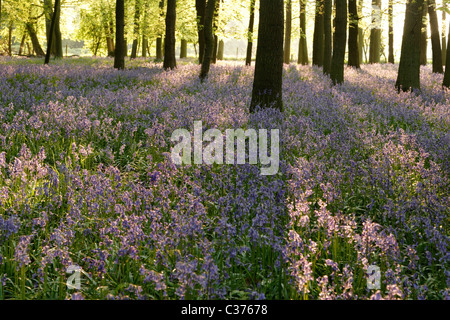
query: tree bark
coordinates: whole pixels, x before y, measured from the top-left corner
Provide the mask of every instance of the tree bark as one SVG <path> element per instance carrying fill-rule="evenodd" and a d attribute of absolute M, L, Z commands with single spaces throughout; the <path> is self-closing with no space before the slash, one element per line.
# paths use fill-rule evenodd
<path fill-rule="evenodd" d="M 247 46 L 246 58 L 245 65 L 250 67 L 251 63 L 253 46 L 253 34 L 254 26 L 255 8 L 255 4 L 256 0 L 251 0 L 250 5 L 250 14 L 247 41 L 248 39 Z"/>
<path fill-rule="evenodd" d="M 60 17 L 61 9 L 60 4 L 57 11 L 52 10 L 52 0 L 44 0 L 43 7 L 44 5 L 44 10 L 46 30 L 46 39 L 48 44 L 50 36 L 51 29 L 51 25 L 53 18 L 54 13 L 56 12 L 56 16 L 55 25 L 53 33 L 53 39 L 52 43 L 51 52 L 56 58 L 62 58 L 63 56 L 62 41 L 62 37 L 60 29 Z"/>
<path fill-rule="evenodd" d="M 20 57 L 23 53 L 26 37 L 26 33 L 24 33 L 21 40 L 18 54 Z"/>
<path fill-rule="evenodd" d="M 124 0 L 116 0 L 116 44 L 114 58 L 114 68 L 121 70 L 125 68 L 125 47 L 124 30 L 124 26 L 125 22 L 124 21 L 125 15 Z"/>
<path fill-rule="evenodd" d="M 135 59 L 137 56 L 138 43 L 139 31 L 140 8 L 140 2 L 139 0 L 135 0 L 135 8 L 134 21 L 133 38 L 132 51 L 130 57 L 130 59 Z"/>
<path fill-rule="evenodd" d="M 106 23 L 105 28 L 106 38 L 108 54 L 108 57 L 114 57 L 115 52 L 114 37 L 113 39 L 114 33 L 114 22 L 108 17 L 109 22 Z"/>
<path fill-rule="evenodd" d="M 48 44 L 50 36 L 51 24 L 53 12 L 52 7 L 52 0 L 44 0 L 43 4 L 45 20 L 46 39 L 47 43 Z M 55 53 L 53 48 L 52 47 L 53 54 Z"/>
<path fill-rule="evenodd" d="M 48 64 L 49 62 L 52 48 L 53 42 L 55 35 L 56 24 L 58 19 L 60 8 L 60 0 L 55 0 L 55 5 L 52 17 L 50 31 L 49 40 L 47 44 L 47 50 L 44 62 L 44 64 Z"/>
<path fill-rule="evenodd" d="M 215 0 L 208 0 L 207 2 L 205 14 L 204 34 L 205 38 L 205 49 L 203 59 L 201 66 L 200 78 L 202 82 L 205 80 L 209 73 L 214 43 L 213 27 L 212 26 L 213 22 L 213 18 L 215 7 Z"/>
<path fill-rule="evenodd" d="M 165 70 L 170 69 L 174 69 L 176 66 L 176 58 L 175 53 L 176 47 L 175 36 L 176 14 L 176 0 L 167 0 L 166 24 L 164 44 L 164 58 L 163 67 Z"/>
<path fill-rule="evenodd" d="M 198 53 L 199 59 L 197 63 L 202 64 L 205 48 L 205 37 L 204 28 L 205 22 L 206 4 L 206 0 L 196 0 L 196 9 L 197 17 L 198 25 L 197 23 L 198 35 L 198 40 L 199 48 Z"/>
<path fill-rule="evenodd" d="M 370 35 L 369 61 L 369 63 L 380 63 L 381 43 L 381 0 L 372 0 L 372 27 Z"/>
<path fill-rule="evenodd" d="M 447 49 L 446 44 L 446 14 L 445 10 L 446 8 L 446 4 L 444 1 L 443 6 L 444 10 L 442 10 L 442 33 L 441 37 L 442 47 L 442 52 L 443 66 L 447 65 L 446 64 L 446 53 Z"/>
<path fill-rule="evenodd" d="M 290 49 L 291 39 L 292 19 L 292 5 L 291 0 L 287 0 L 286 7 L 285 28 L 284 50 L 284 63 L 289 64 L 290 64 Z"/>
<path fill-rule="evenodd" d="M 256 57 L 254 78 L 250 108 L 250 112 L 255 112 L 258 106 L 262 108 L 272 107 L 281 111 L 283 110 L 282 97 L 283 50 L 284 20 L 284 0 L 267 0 L 260 3 L 260 18 L 258 32 L 257 52 Z"/>
<path fill-rule="evenodd" d="M 426 65 L 427 63 L 427 34 L 427 9 L 426 0 L 425 0 L 423 4 L 422 10 L 421 31 L 420 53 L 420 64 L 422 65 Z"/>
<path fill-rule="evenodd" d="M 306 29 L 306 12 L 305 8 L 306 4 L 306 0 L 300 0 L 300 14 L 299 18 L 300 22 L 300 36 L 299 40 L 298 59 L 298 64 L 306 65 L 309 63 L 308 56 L 307 46 Z"/>
<path fill-rule="evenodd" d="M 359 60 L 360 64 L 363 64 L 364 62 L 363 58 L 364 44 L 364 33 L 362 27 L 361 28 L 359 23 L 358 30 L 358 46 Z M 358 10 L 358 15 L 359 17 L 363 17 L 362 11 L 363 5 L 363 0 L 359 0 L 358 5 L 357 12 Z"/>
<path fill-rule="evenodd" d="M 8 27 L 8 55 L 11 56 L 12 56 L 12 36 L 13 26 L 13 21 L 11 20 Z"/>
<path fill-rule="evenodd" d="M 313 65 L 319 66 L 319 67 L 323 66 L 324 44 L 324 27 L 323 8 L 324 0 L 316 0 L 315 17 L 314 27 L 313 42 Z"/>
<path fill-rule="evenodd" d="M 180 59 L 188 57 L 187 56 L 187 40 L 183 39 L 181 39 L 180 52 Z"/>
<path fill-rule="evenodd" d="M 394 56 L 394 47 L 393 49 L 394 43 L 393 22 L 393 0 L 389 0 L 388 5 L 388 62 L 394 64 L 395 61 Z"/>
<path fill-rule="evenodd" d="M 213 49 L 212 54 L 211 63 L 215 64 L 217 60 L 218 37 L 217 33 L 220 5 L 220 1 L 222 0 L 216 0 L 216 3 L 213 18 L 213 41 L 214 39 L 213 45 Z"/>
<path fill-rule="evenodd" d="M 427 0 L 428 8 L 428 12 L 430 23 L 431 34 L 432 54 L 433 59 L 432 62 L 432 69 L 433 73 L 443 73 L 442 54 L 440 42 L 440 35 L 437 16 L 436 9 L 436 5 L 435 0 Z"/>
<path fill-rule="evenodd" d="M 224 58 L 224 41 L 222 40 L 220 40 L 219 43 L 217 57 L 218 60 L 223 60 Z"/>
<path fill-rule="evenodd" d="M 37 35 L 32 23 L 31 22 L 27 22 L 25 25 L 28 33 L 29 33 L 33 48 L 34 51 L 37 56 L 45 56 L 45 54 L 41 46 L 40 45 Z"/>
<path fill-rule="evenodd" d="M 336 6 L 335 29 L 333 40 L 333 53 L 331 67 L 330 77 L 333 83 L 334 84 L 338 84 L 343 82 L 344 78 L 344 62 L 346 43 L 347 16 L 347 0 L 335 0 Z"/>
<path fill-rule="evenodd" d="M 332 11 L 332 0 L 324 0 L 323 20 L 324 30 L 324 37 L 323 60 L 323 74 L 330 74 L 331 69 L 332 49 L 332 25 L 331 21 Z"/>
<path fill-rule="evenodd" d="M 163 59 L 162 36 L 163 35 L 159 35 L 156 40 L 156 60 L 160 61 Z M 160 17 L 163 17 L 164 13 L 163 11 L 164 9 L 164 0 L 160 0 L 159 5 L 160 13 Z"/>
<path fill-rule="evenodd" d="M 424 4 L 424 0 L 408 0 L 406 5 L 404 25 L 404 30 L 402 40 L 401 54 L 397 78 L 395 86 L 399 92 L 401 90 L 406 91 L 420 89 L 420 47 L 421 37 L 422 15 Z"/>
<path fill-rule="evenodd" d="M 147 50 L 148 44 L 148 40 L 145 34 L 143 34 L 142 37 L 142 51 L 141 53 L 142 57 L 147 57 Z"/>
<path fill-rule="evenodd" d="M 443 81 L 443 86 L 449 88 L 450 88 L 450 66 L 449 68 L 450 60 L 450 50 L 447 50 L 446 53 L 446 64 L 444 76 Z M 447 47 L 448 49 L 450 46 L 450 27 L 449 29 L 449 33 L 447 39 L 448 40 Z"/>
<path fill-rule="evenodd" d="M 357 0 L 349 0 L 348 2 L 349 20 L 349 24 L 348 28 L 349 32 L 348 41 L 348 66 L 354 67 L 356 68 L 360 68 L 359 56 L 358 47 L 358 25 L 359 25 L 358 21 L 359 19 L 357 9 Z"/>

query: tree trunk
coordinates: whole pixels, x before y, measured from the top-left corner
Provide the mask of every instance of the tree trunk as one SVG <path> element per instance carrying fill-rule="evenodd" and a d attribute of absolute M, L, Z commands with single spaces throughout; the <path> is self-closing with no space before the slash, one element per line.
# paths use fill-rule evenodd
<path fill-rule="evenodd" d="M 246 60 L 245 65 L 250 67 L 251 63 L 253 46 L 253 34 L 254 26 L 255 8 L 255 4 L 256 0 L 251 0 L 250 7 L 250 14 L 248 30 L 248 40 L 247 47 Z"/>
<path fill-rule="evenodd" d="M 255 112 L 258 106 L 262 108 L 272 107 L 281 111 L 283 110 L 282 97 L 283 52 L 284 18 L 284 0 L 267 0 L 260 3 L 260 16 L 258 32 L 257 52 L 256 57 L 254 78 L 250 108 L 250 112 Z"/>
<path fill-rule="evenodd" d="M 111 37 L 107 36 L 106 38 L 108 54 L 108 57 L 114 57 L 114 46 L 113 39 Z"/>
<path fill-rule="evenodd" d="M 26 37 L 26 33 L 24 33 L 21 40 L 18 54 L 19 56 L 23 55 L 23 53 Z"/>
<path fill-rule="evenodd" d="M 175 36 L 176 14 L 176 0 L 167 0 L 166 24 L 164 44 L 164 58 L 163 67 L 165 70 L 170 69 L 174 69 L 176 66 L 176 58 L 175 54 L 176 48 Z"/>
<path fill-rule="evenodd" d="M 205 14 L 204 27 L 205 45 L 205 49 L 201 66 L 200 78 L 202 83 L 208 75 L 210 68 L 211 61 L 213 48 L 214 44 L 213 27 L 212 28 L 215 5 L 215 0 L 208 0 L 207 2 Z"/>
<path fill-rule="evenodd" d="M 308 56 L 307 46 L 306 29 L 306 12 L 305 8 L 306 4 L 306 0 L 300 0 L 300 14 L 299 18 L 300 22 L 300 36 L 299 40 L 298 59 L 298 64 L 306 65 L 309 63 Z"/>
<path fill-rule="evenodd" d="M 212 52 L 211 63 L 215 64 L 217 60 L 217 56 L 218 40 L 218 36 L 215 34 L 213 34 L 213 48 Z M 214 28 L 213 29 L 214 31 Z"/>
<path fill-rule="evenodd" d="M 45 20 L 46 39 L 47 45 L 49 42 L 50 34 L 52 17 L 53 13 L 52 6 L 52 0 L 44 0 L 43 4 Z M 54 45 L 52 48 L 52 54 L 55 54 L 54 49 Z"/>
<path fill-rule="evenodd" d="M 315 15 L 314 29 L 313 40 L 313 65 L 321 67 L 323 64 L 324 42 L 324 29 L 323 6 L 323 0 L 316 0 Z"/>
<path fill-rule="evenodd" d="M 142 57 L 147 57 L 147 50 L 148 44 L 148 40 L 145 34 L 143 34 L 142 37 L 142 54 L 141 52 Z"/>
<path fill-rule="evenodd" d="M 220 1 L 222 0 L 216 0 L 215 8 L 213 18 L 213 49 L 212 54 L 211 63 L 215 64 L 217 60 L 218 39 L 217 31 L 218 27 L 218 23 L 220 6 Z"/>
<path fill-rule="evenodd" d="M 358 28 L 358 49 L 359 59 L 359 63 L 362 64 L 364 63 L 363 57 L 364 45 L 364 33 L 362 27 L 361 28 L 359 23 Z M 359 17 L 363 17 L 362 11 L 363 5 L 363 0 L 359 0 L 358 5 L 357 12 L 358 10 L 358 15 Z"/>
<path fill-rule="evenodd" d="M 323 20 L 324 32 L 324 39 L 323 62 L 323 74 L 330 74 L 331 69 L 332 49 L 332 25 L 331 21 L 332 11 L 332 0 L 324 0 Z"/>
<path fill-rule="evenodd" d="M 358 25 L 359 25 L 358 21 L 359 19 L 357 9 L 357 0 L 349 0 L 348 2 L 349 20 L 349 24 L 348 28 L 349 32 L 348 41 L 348 66 L 354 67 L 356 68 L 360 68 L 359 56 L 358 47 Z"/>
<path fill-rule="evenodd" d="M 221 40 L 220 39 L 219 44 L 217 56 L 218 61 L 219 60 L 223 60 L 224 58 L 224 42 L 225 41 Z"/>
<path fill-rule="evenodd" d="M 338 84 L 343 82 L 344 78 L 344 62 L 346 43 L 347 16 L 347 0 L 335 0 L 336 6 L 335 29 L 333 40 L 333 54 L 332 59 L 330 76 L 334 84 Z"/>
<path fill-rule="evenodd" d="M 446 53 L 447 49 L 446 44 L 446 14 L 445 10 L 446 8 L 446 4 L 444 1 L 443 6 L 444 10 L 442 10 L 442 33 L 441 37 L 442 53 L 443 66 L 447 65 L 446 64 Z"/>
<path fill-rule="evenodd" d="M 132 50 L 131 54 L 130 59 L 135 59 L 137 56 L 138 43 L 139 31 L 140 8 L 140 2 L 139 0 L 135 0 L 135 11 L 134 20 L 133 39 Z"/>
<path fill-rule="evenodd" d="M 180 52 L 180 59 L 188 57 L 187 56 L 187 40 L 183 39 L 181 39 Z"/>
<path fill-rule="evenodd" d="M 422 10 L 421 31 L 420 53 L 420 64 L 422 65 L 426 65 L 427 63 L 427 9 L 426 0 L 425 0 L 423 4 Z"/>
<path fill-rule="evenodd" d="M 115 50 L 114 39 L 114 22 L 111 20 L 109 20 L 105 26 L 106 40 L 108 53 L 108 57 L 114 57 Z"/>
<path fill-rule="evenodd" d="M 394 47 L 393 49 L 394 43 L 393 22 L 393 0 L 389 0 L 388 5 L 388 62 L 393 64 L 395 63 L 394 54 Z"/>
<path fill-rule="evenodd" d="M 436 5 L 435 0 L 428 0 L 428 12 L 430 23 L 431 34 L 432 54 L 433 59 L 432 62 L 432 67 L 433 73 L 443 73 L 442 54 L 440 42 L 440 35 L 437 16 L 436 9 Z"/>
<path fill-rule="evenodd" d="M 114 61 L 114 68 L 121 70 L 125 68 L 125 47 L 124 30 L 124 26 L 125 22 L 124 21 L 125 15 L 124 0 L 116 0 L 116 38 L 115 42 L 116 44 L 115 48 Z"/>
<path fill-rule="evenodd" d="M 443 81 L 443 86 L 449 88 L 450 88 L 450 66 L 449 68 L 450 60 L 450 50 L 447 50 L 446 53 L 446 64 L 444 76 Z M 447 48 L 449 48 L 450 46 L 450 27 L 449 29 L 449 33 L 447 39 L 448 39 Z"/>
<path fill-rule="evenodd" d="M 34 51 L 37 56 L 45 56 L 45 54 L 41 46 L 40 46 L 38 38 L 35 30 L 32 23 L 31 22 L 27 22 L 25 25 L 28 32 L 29 33 L 33 48 Z"/>
<path fill-rule="evenodd" d="M 206 0 L 196 0 L 196 8 L 197 18 L 198 40 L 199 48 L 198 53 L 199 59 L 198 61 L 200 65 L 201 63 L 202 65 L 205 48 L 205 35 L 204 30 L 205 22 L 206 4 Z"/>
<path fill-rule="evenodd" d="M 55 25 L 53 33 L 53 39 L 52 43 L 51 52 L 56 58 L 63 58 L 62 37 L 60 27 L 60 19 L 61 7 L 59 7 L 57 11 L 52 10 L 52 0 L 44 0 L 44 10 L 46 26 L 46 39 L 48 44 L 50 36 L 51 29 L 51 25 L 53 18 L 54 13 L 56 12 L 56 16 Z"/>
<path fill-rule="evenodd" d="M 381 0 L 372 0 L 372 27 L 370 35 L 369 61 L 369 63 L 380 63 L 381 43 Z"/>
<path fill-rule="evenodd" d="M 62 36 L 60 28 L 61 5 L 59 1 L 59 6 L 57 12 L 56 11 L 55 31 L 54 45 L 55 49 L 55 57 L 58 58 L 63 58 L 63 57 Z"/>
<path fill-rule="evenodd" d="M 289 64 L 290 64 L 290 47 L 291 39 L 292 19 L 292 5 L 291 0 L 287 0 L 286 7 L 285 28 L 284 50 L 284 63 Z"/>
<path fill-rule="evenodd" d="M 163 58 L 163 52 L 162 39 L 162 35 L 159 35 L 156 40 L 156 60 L 161 61 Z M 163 17 L 164 13 L 164 0 L 160 0 L 159 5 L 160 13 L 160 17 Z"/>
<path fill-rule="evenodd" d="M 48 64 L 50 59 L 51 52 L 54 38 L 56 34 L 55 31 L 58 18 L 60 9 L 60 0 L 55 0 L 55 5 L 52 17 L 51 23 L 49 40 L 47 44 L 47 52 L 46 52 L 44 64 Z"/>
<path fill-rule="evenodd" d="M 402 40 L 401 54 L 397 78 L 395 86 L 399 92 L 401 90 L 406 91 L 417 89 L 420 89 L 420 47 L 421 37 L 422 15 L 424 4 L 424 0 L 408 0 L 406 5 L 404 25 L 404 30 Z"/>
<path fill-rule="evenodd" d="M 144 0 L 144 4 L 143 11 L 144 11 L 143 15 L 142 30 L 141 29 L 142 37 L 142 41 L 141 39 L 142 45 L 141 56 L 143 57 L 147 57 L 148 39 L 146 35 L 146 34 L 148 31 L 148 20 L 147 16 L 149 1 Z"/>

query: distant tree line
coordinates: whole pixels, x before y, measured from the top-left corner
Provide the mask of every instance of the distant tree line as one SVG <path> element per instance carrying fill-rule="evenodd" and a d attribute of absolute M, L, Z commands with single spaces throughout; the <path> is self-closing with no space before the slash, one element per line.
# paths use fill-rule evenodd
<path fill-rule="evenodd" d="M 243 33 L 247 37 L 246 65 L 251 65 L 254 40 L 257 40 L 253 94 L 250 108 L 251 112 L 258 106 L 273 106 L 282 111 L 281 90 L 283 63 L 290 64 L 292 56 L 291 40 L 293 31 L 292 24 L 295 17 L 299 17 L 297 64 L 309 64 L 307 39 L 312 36 L 312 64 L 322 69 L 323 73 L 329 76 L 334 85 L 342 83 L 344 79 L 345 63 L 350 67 L 360 69 L 365 55 L 370 63 L 380 63 L 384 51 L 381 22 L 382 0 L 371 0 L 370 27 L 363 30 L 363 0 L 320 0 L 310 1 L 308 7 L 313 9 L 314 23 L 313 35 L 306 33 L 307 0 L 297 0 L 298 13 L 293 11 L 293 0 L 177 0 L 30 0 L 26 1 L 12 0 L 0 0 L 1 43 L 8 55 L 12 55 L 12 33 L 21 35 L 19 55 L 24 53 L 26 44 L 28 52 L 38 56 L 44 56 L 47 64 L 51 56 L 59 58 L 63 57 L 61 22 L 61 12 L 65 6 L 80 6 L 80 27 L 76 35 L 84 39 L 95 56 L 101 52 L 114 58 L 114 68 L 125 69 L 125 58 L 128 54 L 127 40 L 131 42 L 131 59 L 150 56 L 150 46 L 155 45 L 155 60 L 163 62 L 163 68 L 167 70 L 177 68 L 176 43 L 180 40 L 180 58 L 186 58 L 188 42 L 193 44 L 200 64 L 199 76 L 202 82 L 207 79 L 211 64 L 223 58 L 225 27 L 228 21 L 240 18 L 239 11 L 244 7 L 249 13 L 248 27 Z M 427 38 L 426 33 L 428 22 L 431 30 L 432 72 L 444 73 L 443 86 L 450 87 L 450 69 L 444 67 L 450 60 L 445 25 L 439 28 L 437 14 L 442 11 L 442 22 L 446 21 L 446 0 L 438 8 L 435 0 L 405 0 L 405 15 L 397 80 L 395 86 L 398 91 L 420 90 L 420 66 L 426 64 Z M 388 26 L 387 42 L 388 52 L 387 63 L 394 63 L 394 36 L 393 27 L 393 0 L 386 0 L 387 4 Z M 47 47 L 45 52 L 38 40 L 43 20 Z M 260 22 L 255 26 L 256 14 Z M 255 38 L 256 26 L 258 31 Z"/>

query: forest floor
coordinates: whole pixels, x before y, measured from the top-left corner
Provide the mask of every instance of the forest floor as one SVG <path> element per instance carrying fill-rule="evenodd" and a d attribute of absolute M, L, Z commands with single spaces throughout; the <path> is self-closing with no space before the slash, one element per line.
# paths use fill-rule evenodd
<path fill-rule="evenodd" d="M 386 64 L 365 65 L 359 70 L 345 68 L 345 83 L 334 87 L 317 67 L 285 65 L 283 85 L 283 114 L 270 109 L 248 114 L 254 69 L 233 60 L 212 65 L 207 81 L 199 83 L 199 66 L 186 61 L 172 71 L 162 71 L 162 64 L 140 59 L 126 62 L 126 71 L 112 69 L 113 60 L 104 58 L 70 58 L 42 65 L 43 59 L 0 58 L 0 299 L 437 299 L 449 299 L 450 130 L 450 91 L 441 89 L 442 75 L 431 73 L 431 67 L 421 67 L 421 93 L 397 93 L 394 88 L 398 66 Z M 278 174 L 261 176 L 261 164 L 175 165 L 171 159 L 172 133 L 177 129 L 193 130 L 195 121 L 202 121 L 202 129 L 278 129 L 280 133 L 280 161 Z M 70 287 L 68 270 L 82 267 L 80 287 Z"/>

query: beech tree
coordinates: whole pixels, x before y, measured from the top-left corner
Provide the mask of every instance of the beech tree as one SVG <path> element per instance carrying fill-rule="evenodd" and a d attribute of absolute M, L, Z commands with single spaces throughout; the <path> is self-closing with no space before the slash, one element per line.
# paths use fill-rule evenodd
<path fill-rule="evenodd" d="M 324 25 L 323 10 L 324 0 L 316 0 L 315 15 L 314 23 L 313 46 L 313 59 L 312 64 L 320 67 L 323 65 L 324 37 Z"/>
<path fill-rule="evenodd" d="M 349 29 L 348 44 L 348 66 L 354 67 L 356 68 L 360 68 L 358 41 L 358 19 L 359 19 L 357 11 L 357 4 L 356 0 L 348 0 L 349 22 L 348 31 Z"/>
<path fill-rule="evenodd" d="M 427 63 L 427 9 L 426 0 L 424 0 L 424 2 L 421 10 L 422 10 L 421 31 L 420 52 L 420 64 L 422 65 L 426 65 Z"/>
<path fill-rule="evenodd" d="M 134 25 L 133 32 L 133 36 L 132 51 L 130 57 L 130 59 L 135 59 L 137 56 L 138 43 L 139 33 L 139 27 L 140 11 L 140 7 L 141 5 L 140 0 L 135 0 L 135 7 L 134 18 L 133 27 Z"/>
<path fill-rule="evenodd" d="M 380 63 L 381 43 L 381 0 L 372 0 L 372 25 L 370 35 L 369 59 L 369 63 Z"/>
<path fill-rule="evenodd" d="M 333 84 L 338 84 L 343 82 L 344 78 L 344 62 L 346 43 L 347 16 L 347 0 L 335 0 L 336 6 L 335 29 L 333 40 L 333 53 L 331 65 L 330 76 Z"/>
<path fill-rule="evenodd" d="M 252 54 L 253 46 L 253 32 L 254 26 L 255 10 L 255 6 L 256 0 L 251 0 L 250 5 L 250 14 L 248 30 L 248 39 L 247 43 L 246 60 L 245 64 L 250 67 L 251 63 Z"/>
<path fill-rule="evenodd" d="M 55 5 L 51 21 L 51 24 L 49 32 L 49 36 L 47 46 L 47 50 L 44 62 L 44 64 L 48 64 L 49 62 L 52 49 L 53 42 L 55 35 L 56 24 L 60 13 L 60 0 L 55 0 Z"/>
<path fill-rule="evenodd" d="M 198 56 L 199 58 L 197 63 L 202 64 L 205 48 L 205 35 L 204 30 L 205 22 L 206 4 L 206 0 L 196 0 L 195 5 L 196 5 L 198 34 L 198 40 L 199 48 Z"/>
<path fill-rule="evenodd" d="M 260 2 L 260 8 L 257 49 L 256 57 L 254 78 L 250 108 L 250 112 L 254 112 L 258 106 L 262 108 L 272 107 L 281 111 L 283 110 L 282 97 L 283 50 L 284 20 L 284 0 L 266 0 Z"/>
<path fill-rule="evenodd" d="M 442 23 L 441 40 L 443 65 L 445 66 L 446 64 L 446 53 L 447 49 L 446 44 L 447 46 L 446 39 L 446 11 L 445 11 L 447 8 L 446 3 L 447 2 L 443 1 L 442 6 Z"/>
<path fill-rule="evenodd" d="M 309 63 L 307 46 L 306 27 L 306 0 L 300 0 L 300 13 L 299 17 L 300 27 L 299 41 L 298 58 L 298 64 L 306 65 Z"/>
<path fill-rule="evenodd" d="M 393 0 L 389 0 L 388 5 L 388 62 L 393 64 L 395 59 L 394 58 L 394 49 L 393 47 L 394 43 L 393 22 Z"/>
<path fill-rule="evenodd" d="M 323 16 L 324 43 L 323 52 L 323 74 L 330 74 L 332 54 L 332 26 L 331 22 L 332 10 L 332 0 L 323 0 L 324 5 Z"/>
<path fill-rule="evenodd" d="M 290 47 L 291 41 L 292 21 L 292 5 L 291 0 L 287 0 L 286 5 L 285 29 L 284 48 L 284 63 L 289 64 L 290 62 Z"/>
<path fill-rule="evenodd" d="M 449 33 L 447 38 L 448 40 L 446 54 L 446 64 L 444 76 L 443 81 L 443 87 L 450 88 L 450 68 L 448 67 L 450 63 L 450 50 L 448 49 L 450 46 L 450 27 L 449 29 Z"/>
<path fill-rule="evenodd" d="M 46 30 L 46 36 L 47 44 L 50 40 L 50 33 L 53 32 L 52 37 L 52 41 L 51 54 L 58 58 L 63 58 L 62 41 L 62 37 L 60 27 L 60 12 L 61 14 L 60 5 L 59 1 L 59 7 L 58 11 L 52 10 L 52 0 L 44 0 L 44 10 Z M 52 30 L 51 25 L 55 17 L 54 28 Z"/>
<path fill-rule="evenodd" d="M 430 24 L 431 33 L 432 55 L 432 69 L 433 73 L 443 73 L 443 69 L 442 56 L 440 35 L 437 16 L 436 9 L 436 5 L 435 0 L 427 0 L 428 8 L 428 12 Z"/>
<path fill-rule="evenodd" d="M 162 44 L 162 34 L 161 34 L 157 37 L 156 42 L 156 60 L 160 61 L 161 60 L 163 59 Z M 162 20 L 162 18 L 164 15 L 164 0 L 160 0 L 159 5 L 160 16 L 160 20 Z"/>
<path fill-rule="evenodd" d="M 216 0 L 208 0 L 206 7 L 204 24 L 205 48 L 203 55 L 203 60 L 202 60 L 200 76 L 201 81 L 203 82 L 209 73 L 214 43 L 213 26 L 212 26 Z"/>
<path fill-rule="evenodd" d="M 116 42 L 114 58 L 114 68 L 121 70 L 125 68 L 125 59 L 124 61 L 125 53 L 125 43 L 124 34 L 125 20 L 124 22 L 125 17 L 125 13 L 124 0 L 116 0 Z"/>
<path fill-rule="evenodd" d="M 164 42 L 164 57 L 163 68 L 167 70 L 168 69 L 173 69 L 176 67 L 175 44 L 175 35 L 176 13 L 176 0 L 167 0 L 166 24 L 166 28 Z"/>
<path fill-rule="evenodd" d="M 407 0 L 406 7 L 401 50 L 401 54 L 397 78 L 395 85 L 398 91 L 402 90 L 403 91 L 416 90 L 420 89 L 420 48 L 421 38 L 422 16 L 424 0 Z"/>

